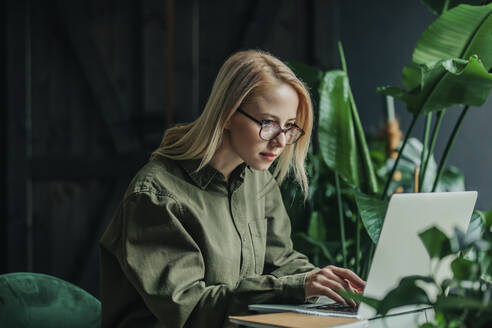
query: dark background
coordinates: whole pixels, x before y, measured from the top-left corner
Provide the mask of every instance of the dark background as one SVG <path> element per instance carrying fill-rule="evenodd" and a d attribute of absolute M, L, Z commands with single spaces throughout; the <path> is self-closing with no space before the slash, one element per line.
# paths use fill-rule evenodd
<path fill-rule="evenodd" d="M 342 39 L 353 89 L 363 125 L 368 133 L 377 134 L 384 121 L 382 98 L 374 92 L 378 85 L 400 85 L 401 70 L 410 60 L 415 43 L 434 17 L 420 1 L 260 0 L 159 0 L 107 0 L 65 1 L 0 0 L 1 86 L 0 136 L 2 154 L 0 164 L 0 273 L 20 271 L 42 272 L 64 278 L 99 297 L 98 240 L 111 218 L 131 177 L 159 144 L 165 128 L 171 124 L 195 119 L 205 104 L 216 73 L 225 59 L 237 50 L 255 48 L 267 50 L 284 60 L 299 61 L 325 69 L 339 68 L 337 41 Z M 457 167 L 465 174 L 467 190 L 479 190 L 478 210 L 492 208 L 492 191 L 488 171 L 492 158 L 489 143 L 491 136 L 492 103 L 490 99 L 484 107 L 473 109 L 466 118 L 448 163 Z M 446 140 L 459 114 L 459 110 L 450 110 L 444 121 L 435 156 L 440 157 Z M 402 103 L 397 103 L 397 113 L 404 132 L 411 118 Z M 414 135 L 421 138 L 423 118 Z"/>

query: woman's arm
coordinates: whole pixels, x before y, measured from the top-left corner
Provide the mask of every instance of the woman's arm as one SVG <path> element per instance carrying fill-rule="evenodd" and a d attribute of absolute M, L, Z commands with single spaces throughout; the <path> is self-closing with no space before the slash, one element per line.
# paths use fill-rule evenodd
<path fill-rule="evenodd" d="M 306 256 L 294 250 L 291 239 L 291 227 L 290 220 L 284 206 L 279 187 L 276 184 L 267 195 L 266 204 L 266 216 L 268 221 L 267 230 L 267 240 L 264 272 L 271 274 L 277 277 L 282 277 L 303 272 L 307 272 L 305 284 L 305 294 L 306 298 L 321 296 L 326 296 L 340 303 L 344 303 L 346 301 L 336 292 L 341 289 L 362 292 L 366 283 L 350 270 L 330 265 L 320 269 L 311 264 Z M 355 305 L 354 301 L 349 301 L 350 304 Z"/>

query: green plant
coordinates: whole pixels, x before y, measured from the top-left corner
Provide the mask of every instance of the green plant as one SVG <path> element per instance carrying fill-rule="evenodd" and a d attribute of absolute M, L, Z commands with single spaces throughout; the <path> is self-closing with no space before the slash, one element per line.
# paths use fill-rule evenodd
<path fill-rule="evenodd" d="M 477 213 L 471 225 L 471 231 L 466 234 L 456 228 L 454 238 L 449 238 L 436 227 L 430 228 L 419 235 L 430 257 L 434 262 L 434 269 L 446 264 L 444 259 L 450 256 L 455 256 L 450 265 L 453 274 L 452 278 L 437 281 L 435 273 L 429 276 L 411 276 L 403 278 L 397 287 L 388 292 L 384 298 L 380 300 L 365 297 L 358 294 L 344 293 L 346 297 L 359 301 L 365 302 L 376 309 L 379 314 L 386 315 L 391 309 L 407 305 L 431 305 L 435 311 L 434 321 L 423 324 L 420 328 L 443 327 L 490 327 L 492 323 L 492 268 L 491 264 L 492 256 L 492 210 L 485 213 Z M 428 290 L 438 290 L 437 296 L 433 296 L 428 294 Z M 421 287 L 423 283 L 428 286 L 425 289 Z"/>
<path fill-rule="evenodd" d="M 327 263 L 343 265 L 352 269 L 363 277 L 366 276 L 383 221 L 388 198 L 400 186 L 406 193 L 413 190 L 412 176 L 415 167 L 419 167 L 420 191 L 449 191 L 464 190 L 464 176 L 455 168 L 446 168 L 446 162 L 464 118 L 471 106 L 481 106 L 486 100 L 492 88 L 492 75 L 488 71 L 492 66 L 492 5 L 477 6 L 457 5 L 459 1 L 426 1 L 431 8 L 441 8 L 444 12 L 426 30 L 418 42 L 413 54 L 412 61 L 403 71 L 403 83 L 407 89 L 392 87 L 378 88 L 379 93 L 393 96 L 405 102 L 413 119 L 403 141 L 400 145 L 397 159 L 386 158 L 383 141 L 365 137 L 350 86 L 345 58 L 340 44 L 340 56 L 343 69 L 325 72 L 302 64 L 290 64 L 293 69 L 311 89 L 317 125 L 314 130 L 312 147 L 308 155 L 307 167 L 311 180 L 309 199 L 304 207 L 302 196 L 288 183 L 283 185 L 284 200 L 293 222 L 293 238 L 296 248 L 308 254 L 314 263 L 321 266 Z M 463 105 L 462 113 L 447 144 L 444 154 L 437 165 L 432 156 L 441 123 L 448 108 L 459 104 Z M 426 128 L 422 143 L 410 135 L 420 116 L 426 116 Z M 400 171 L 403 177 L 399 182 L 393 179 L 395 171 Z M 432 130 L 433 113 L 438 113 Z"/>

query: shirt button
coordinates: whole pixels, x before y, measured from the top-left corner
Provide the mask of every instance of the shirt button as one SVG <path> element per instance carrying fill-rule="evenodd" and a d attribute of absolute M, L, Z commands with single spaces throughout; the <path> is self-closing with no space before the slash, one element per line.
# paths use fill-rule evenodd
<path fill-rule="evenodd" d="M 244 235 L 242 238 L 243 243 L 244 242 L 246 242 L 246 238 Z"/>

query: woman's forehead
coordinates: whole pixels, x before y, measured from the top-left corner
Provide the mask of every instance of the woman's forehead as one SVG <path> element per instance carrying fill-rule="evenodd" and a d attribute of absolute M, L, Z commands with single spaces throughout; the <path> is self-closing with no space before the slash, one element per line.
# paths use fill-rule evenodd
<path fill-rule="evenodd" d="M 290 119 L 296 117 L 299 101 L 297 93 L 294 88 L 287 84 L 280 84 L 266 89 L 252 97 L 245 106 L 251 110 L 251 114 L 268 114 L 276 117 L 280 119 Z"/>

